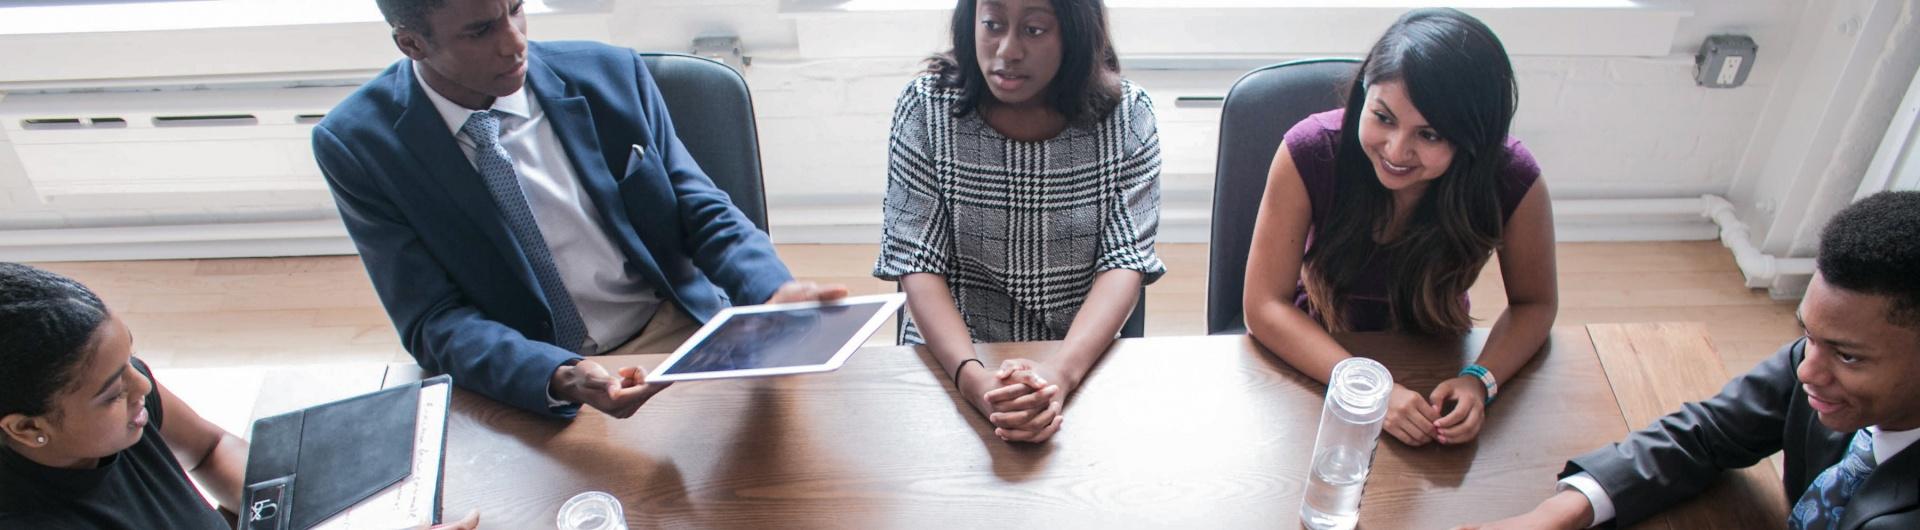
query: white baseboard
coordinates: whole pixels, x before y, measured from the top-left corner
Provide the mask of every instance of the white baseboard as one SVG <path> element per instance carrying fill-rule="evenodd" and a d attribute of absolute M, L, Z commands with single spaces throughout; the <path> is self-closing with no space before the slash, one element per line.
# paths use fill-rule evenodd
<path fill-rule="evenodd" d="M 353 254 L 355 250 L 339 221 L 328 219 L 315 221 L 142 226 L 0 231 L 0 260 L 33 262 L 264 257 Z M 1706 208 L 1699 198 L 1683 199 L 1555 200 L 1557 239 L 1562 242 L 1712 240 L 1719 236 L 1719 228 L 1701 214 Z M 880 202 L 877 197 L 856 202 L 844 198 L 801 205 L 773 206 L 773 241 L 784 244 L 877 244 L 881 222 L 871 209 Z M 1171 196 L 1163 207 L 1159 241 L 1166 243 L 1206 243 L 1210 233 L 1210 201 L 1194 195 Z"/>

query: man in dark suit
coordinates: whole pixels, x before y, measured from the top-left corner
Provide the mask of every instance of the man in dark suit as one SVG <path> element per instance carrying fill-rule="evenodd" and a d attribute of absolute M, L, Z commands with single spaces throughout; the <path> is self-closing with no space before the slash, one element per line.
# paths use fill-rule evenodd
<path fill-rule="evenodd" d="M 1910 448 L 1920 436 L 1920 337 L 1920 192 L 1886 192 L 1864 199 L 1837 214 L 1823 230 L 1815 275 L 1797 312 L 1805 335 L 1727 386 L 1716 397 L 1688 405 L 1623 441 L 1573 459 L 1564 471 L 1560 491 L 1527 514 L 1490 524 L 1483 528 L 1581 528 L 1611 523 L 1629 526 L 1705 489 L 1725 470 L 1750 466 L 1777 451 L 1785 451 L 1784 485 L 1792 507 L 1788 525 L 1794 529 L 1880 530 L 1920 528 L 1920 451 Z"/>
<path fill-rule="evenodd" d="M 397 46 L 406 56 L 338 105 L 313 131 L 314 151 L 372 280 L 408 351 L 428 370 L 452 374 L 459 385 L 523 409 L 570 418 L 583 402 L 618 418 L 630 415 L 664 385 L 648 385 L 631 366 L 614 373 L 581 355 L 670 351 L 715 312 L 733 303 L 788 302 L 844 296 L 845 289 L 794 282 L 768 241 L 697 166 L 677 137 L 659 91 L 640 58 L 630 50 L 592 43 L 528 43 L 521 0 L 378 0 Z"/>

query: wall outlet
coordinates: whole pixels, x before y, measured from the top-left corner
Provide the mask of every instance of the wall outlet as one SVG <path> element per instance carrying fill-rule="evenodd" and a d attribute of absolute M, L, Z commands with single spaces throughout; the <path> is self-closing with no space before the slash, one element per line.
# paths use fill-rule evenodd
<path fill-rule="evenodd" d="M 1738 75 L 1741 73 L 1745 58 L 1740 56 L 1731 56 L 1724 60 L 1715 81 L 1717 85 L 1730 86 L 1737 84 Z"/>
<path fill-rule="evenodd" d="M 1743 35 L 1713 35 L 1705 40 L 1696 56 L 1696 82 L 1701 86 L 1712 88 L 1732 88 L 1744 84 L 1752 68 L 1753 59 L 1757 51 L 1757 46 L 1751 38 Z"/>

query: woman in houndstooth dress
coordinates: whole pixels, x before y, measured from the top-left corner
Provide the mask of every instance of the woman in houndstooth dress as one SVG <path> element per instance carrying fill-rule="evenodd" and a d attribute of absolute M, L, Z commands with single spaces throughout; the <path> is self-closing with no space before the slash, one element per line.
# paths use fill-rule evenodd
<path fill-rule="evenodd" d="M 1160 155 L 1152 101 L 1141 88 L 1119 78 L 1097 1 L 1067 2 L 1063 13 L 1054 13 L 1050 1 L 1036 0 L 979 5 L 963 0 L 955 15 L 955 53 L 932 60 L 933 68 L 902 90 L 893 118 L 883 239 L 873 275 L 900 282 L 909 296 L 910 317 L 903 339 L 928 345 L 959 389 L 1009 440 L 1039 442 L 1051 436 L 1066 397 L 1109 345 L 1134 305 L 1140 288 L 1165 272 L 1153 248 L 1158 222 Z M 1056 352 L 1039 360 L 1011 360 L 993 370 L 973 359 L 972 342 L 1061 341 Z M 1067 26 L 1091 23 L 1093 30 Z"/>

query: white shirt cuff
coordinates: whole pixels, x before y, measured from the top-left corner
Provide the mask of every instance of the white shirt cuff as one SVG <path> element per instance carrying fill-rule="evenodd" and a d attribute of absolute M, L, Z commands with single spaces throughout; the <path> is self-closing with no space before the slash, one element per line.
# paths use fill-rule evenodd
<path fill-rule="evenodd" d="M 553 392 L 551 377 L 549 379 L 548 386 L 546 392 L 548 409 L 553 409 L 575 405 L 575 403 L 557 398 Z M 574 361 L 569 361 L 568 364 L 578 364 Z"/>
<path fill-rule="evenodd" d="M 550 382 L 546 393 L 547 395 L 547 404 L 549 408 L 558 408 L 573 405 L 572 402 L 561 400 L 555 397 L 552 391 L 551 384 Z"/>
<path fill-rule="evenodd" d="M 1593 509 L 1593 518 L 1588 528 L 1593 528 L 1612 520 L 1615 516 L 1615 509 L 1609 496 L 1598 482 L 1589 473 L 1581 472 L 1564 478 L 1558 482 L 1559 490 L 1574 489 L 1586 496 Z"/>

